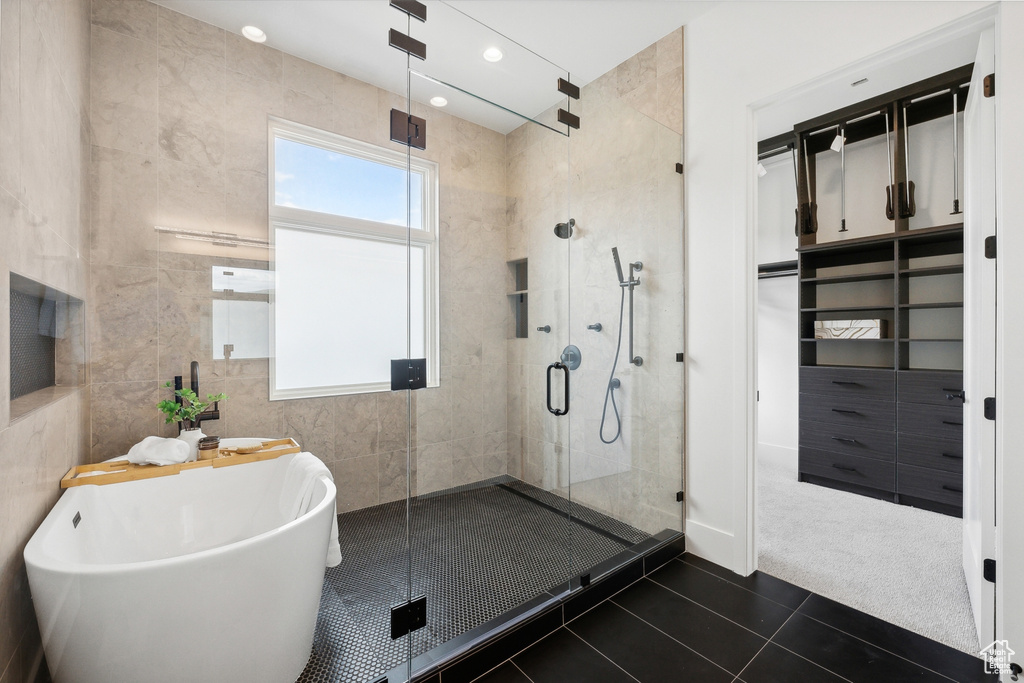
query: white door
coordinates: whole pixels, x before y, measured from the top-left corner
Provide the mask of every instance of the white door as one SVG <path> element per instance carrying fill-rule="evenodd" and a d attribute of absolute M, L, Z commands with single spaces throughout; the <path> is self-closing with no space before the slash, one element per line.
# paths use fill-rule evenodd
<path fill-rule="evenodd" d="M 983 78 L 994 71 L 994 31 L 990 29 L 984 32 L 980 40 L 964 116 L 964 216 L 965 222 L 964 263 L 964 389 L 966 396 L 964 418 L 963 565 L 980 644 L 982 648 L 994 640 L 995 602 L 994 585 L 983 578 L 983 560 L 995 557 L 995 423 L 984 418 L 984 398 L 995 396 L 995 322 L 996 310 L 995 259 L 986 259 L 984 253 L 985 238 L 996 234 L 995 225 L 995 99 L 983 97 Z"/>

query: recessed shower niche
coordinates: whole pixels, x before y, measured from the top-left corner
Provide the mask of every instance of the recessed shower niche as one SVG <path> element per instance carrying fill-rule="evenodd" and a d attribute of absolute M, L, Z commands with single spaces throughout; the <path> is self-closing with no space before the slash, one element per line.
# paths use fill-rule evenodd
<path fill-rule="evenodd" d="M 508 295 L 510 310 L 510 322 L 512 328 L 510 338 L 527 338 L 529 329 L 528 314 L 528 260 L 524 258 L 507 263 L 512 288 Z"/>
<path fill-rule="evenodd" d="M 83 382 L 84 352 L 82 301 L 70 295 L 15 273 L 10 273 L 10 376 L 11 418 L 15 419 L 37 407 L 39 402 L 31 397 L 35 392 L 57 386 L 76 386 Z"/>

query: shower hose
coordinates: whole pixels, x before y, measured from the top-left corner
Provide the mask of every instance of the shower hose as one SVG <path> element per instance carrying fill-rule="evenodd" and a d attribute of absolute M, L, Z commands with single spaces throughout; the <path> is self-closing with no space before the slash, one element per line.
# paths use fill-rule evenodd
<path fill-rule="evenodd" d="M 620 386 L 620 381 L 615 378 L 615 372 L 620 352 L 622 339 L 622 328 L 625 298 L 625 287 L 621 287 L 620 309 L 617 344 L 609 380 L 606 388 L 606 392 L 601 419 L 599 433 L 602 443 L 611 444 L 618 440 L 621 434 L 622 426 L 621 419 L 615 399 L 614 390 Z M 609 402 L 613 409 L 616 426 L 615 435 L 610 439 L 606 439 L 604 433 Z"/>

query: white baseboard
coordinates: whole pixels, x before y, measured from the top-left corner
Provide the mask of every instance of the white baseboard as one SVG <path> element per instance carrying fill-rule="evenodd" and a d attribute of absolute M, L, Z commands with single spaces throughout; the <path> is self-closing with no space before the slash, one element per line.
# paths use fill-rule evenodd
<path fill-rule="evenodd" d="M 735 538 L 733 534 L 687 519 L 686 524 L 685 539 L 686 551 L 714 563 L 738 571 L 733 565 L 733 559 L 735 555 Z"/>
<path fill-rule="evenodd" d="M 798 469 L 798 451 L 796 448 L 765 443 L 757 443 L 755 452 L 757 462 L 765 462 L 773 464 L 791 474 L 795 479 Z"/>

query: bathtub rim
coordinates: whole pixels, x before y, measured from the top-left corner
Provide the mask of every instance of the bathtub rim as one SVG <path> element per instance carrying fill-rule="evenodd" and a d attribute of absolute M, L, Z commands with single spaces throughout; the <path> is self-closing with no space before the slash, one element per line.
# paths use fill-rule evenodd
<path fill-rule="evenodd" d="M 95 576 L 139 572 L 156 567 L 172 567 L 213 557 L 257 545 L 266 540 L 308 523 L 328 505 L 336 506 L 337 489 L 330 474 L 324 473 L 317 476 L 328 487 L 325 496 L 315 507 L 295 519 L 256 535 L 216 547 L 166 558 L 133 562 L 111 563 L 102 564 L 64 561 L 56 559 L 45 550 L 45 543 L 42 539 L 61 516 L 65 508 L 71 507 L 71 502 L 78 494 L 62 495 L 30 538 L 23 553 L 26 565 L 39 570 L 60 573 L 87 576 Z M 64 492 L 69 494 L 76 489 L 96 484 L 86 484 Z M 262 461 L 245 464 L 252 465 L 267 463 L 275 461 Z M 128 485 L 134 482 L 123 482 L 106 486 Z M 206 470 L 192 470 L 198 473 Z"/>

